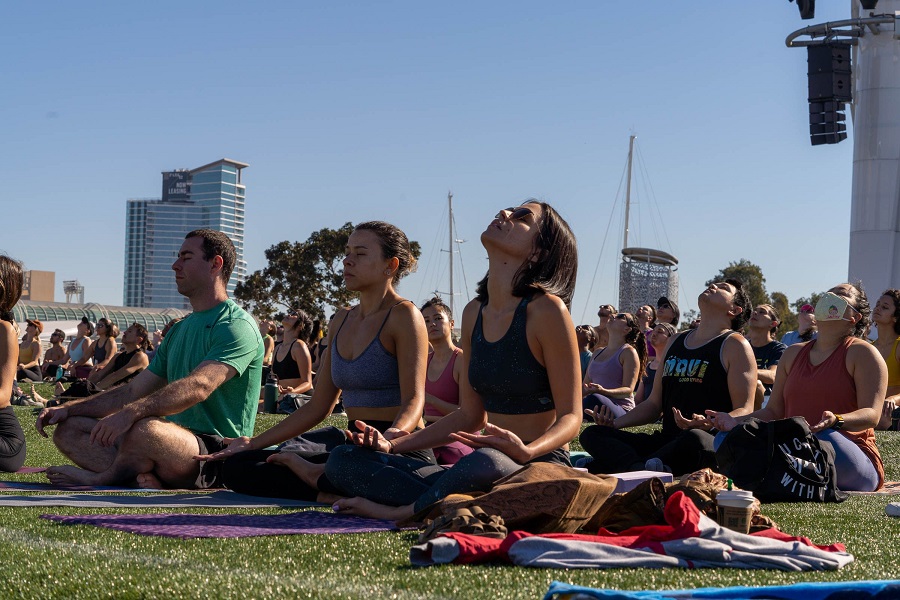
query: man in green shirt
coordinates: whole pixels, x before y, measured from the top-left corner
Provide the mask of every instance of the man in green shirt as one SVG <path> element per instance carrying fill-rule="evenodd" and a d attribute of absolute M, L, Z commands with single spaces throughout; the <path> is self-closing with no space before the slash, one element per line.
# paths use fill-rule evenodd
<path fill-rule="evenodd" d="M 203 229 L 188 233 L 173 266 L 178 291 L 189 299 L 194 312 L 170 329 L 150 366 L 128 384 L 89 398 L 42 410 L 35 425 L 43 436 L 45 426 L 57 425 L 52 438 L 59 449 L 79 466 L 53 466 L 46 471 L 51 482 L 66 485 L 138 485 L 142 487 L 200 488 L 220 487 L 219 474 L 221 463 L 200 463 L 193 457 L 223 449 L 223 437 L 252 436 L 256 417 L 264 346 L 254 319 L 228 298 L 226 286 L 236 261 L 233 243 L 221 232 Z"/>

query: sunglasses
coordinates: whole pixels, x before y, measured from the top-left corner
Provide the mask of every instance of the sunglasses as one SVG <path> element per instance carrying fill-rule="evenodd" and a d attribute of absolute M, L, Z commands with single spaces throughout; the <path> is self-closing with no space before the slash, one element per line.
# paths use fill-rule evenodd
<path fill-rule="evenodd" d="M 534 212 L 529 208 L 524 206 L 518 207 L 510 207 L 500 211 L 495 216 L 496 219 L 503 219 L 508 221 L 519 220 L 525 220 L 529 215 L 533 217 L 535 216 Z"/>
<path fill-rule="evenodd" d="M 618 320 L 624 320 L 629 327 L 634 327 L 635 325 L 634 321 L 628 318 L 628 315 L 627 315 L 623 313 L 618 313 L 614 318 Z"/>

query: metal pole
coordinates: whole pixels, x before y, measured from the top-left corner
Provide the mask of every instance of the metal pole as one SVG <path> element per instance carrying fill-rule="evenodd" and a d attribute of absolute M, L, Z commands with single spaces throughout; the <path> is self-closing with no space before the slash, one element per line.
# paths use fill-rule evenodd
<path fill-rule="evenodd" d="M 630 201 L 632 172 L 633 150 L 634 141 L 637 135 L 631 135 L 629 142 L 629 149 L 627 167 L 627 181 L 626 194 L 625 217 L 624 239 L 623 248 L 627 248 L 628 246 L 629 223 L 630 211 Z"/>
<path fill-rule="evenodd" d="M 455 294 L 454 289 L 453 256 L 453 245 L 454 241 L 453 222 L 452 199 L 452 192 L 448 191 L 448 215 L 449 243 L 448 247 L 449 253 L 449 284 L 450 302 L 449 302 L 451 314 L 455 314 L 454 303 Z"/>

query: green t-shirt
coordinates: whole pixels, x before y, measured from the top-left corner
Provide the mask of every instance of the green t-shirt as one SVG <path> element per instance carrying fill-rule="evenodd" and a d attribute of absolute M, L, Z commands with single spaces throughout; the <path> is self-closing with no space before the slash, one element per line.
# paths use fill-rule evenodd
<path fill-rule="evenodd" d="M 165 337 L 149 367 L 150 371 L 171 383 L 187 376 L 203 361 L 216 361 L 233 367 L 238 373 L 210 394 L 208 398 L 180 413 L 168 416 L 167 419 L 196 433 L 211 434 L 227 437 L 252 436 L 258 407 L 263 354 L 263 344 L 258 328 L 250 315 L 229 299 L 209 310 L 193 313 L 173 326 Z"/>

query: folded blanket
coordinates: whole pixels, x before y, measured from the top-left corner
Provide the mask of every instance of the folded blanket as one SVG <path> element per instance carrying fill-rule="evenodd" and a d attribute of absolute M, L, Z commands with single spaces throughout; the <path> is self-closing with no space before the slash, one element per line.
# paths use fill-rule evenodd
<path fill-rule="evenodd" d="M 598 535 L 560 534 L 546 534 L 534 535 L 519 531 L 511 533 L 504 541 L 456 533 L 447 534 L 411 548 L 410 559 L 415 566 L 450 563 L 460 564 L 504 561 L 522 566 L 556 568 L 633 568 L 637 565 L 646 568 L 680 567 L 685 568 L 702 568 L 721 567 L 755 569 L 775 569 L 788 571 L 835 570 L 853 561 L 853 556 L 845 552 L 844 545 L 816 546 L 806 538 L 792 537 L 773 529 L 748 535 L 724 528 L 701 513 L 690 499 L 678 491 L 668 499 L 665 511 L 666 524 L 635 527 L 616 534 L 601 529 Z"/>

